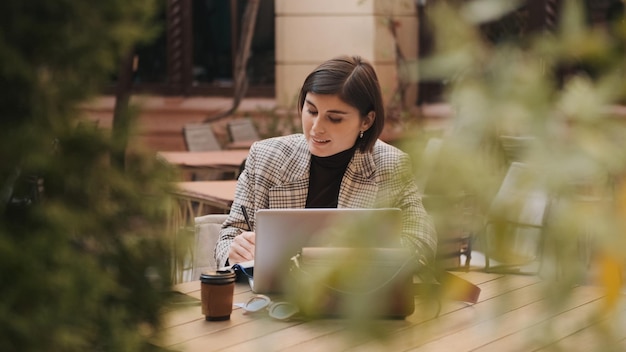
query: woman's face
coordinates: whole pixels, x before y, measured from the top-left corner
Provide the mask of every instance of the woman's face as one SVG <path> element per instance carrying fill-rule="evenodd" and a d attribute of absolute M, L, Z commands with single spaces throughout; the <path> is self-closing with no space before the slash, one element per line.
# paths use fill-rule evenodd
<path fill-rule="evenodd" d="M 356 108 L 342 101 L 337 95 L 317 94 L 308 92 L 306 95 L 301 117 L 302 121 L 303 132 L 308 142 L 309 149 L 312 154 L 319 157 L 324 157 L 333 155 L 351 148 L 355 143 L 359 135 L 360 131 L 366 131 L 371 125 L 374 118 L 372 111 L 365 119 L 361 119 L 359 112 Z"/>

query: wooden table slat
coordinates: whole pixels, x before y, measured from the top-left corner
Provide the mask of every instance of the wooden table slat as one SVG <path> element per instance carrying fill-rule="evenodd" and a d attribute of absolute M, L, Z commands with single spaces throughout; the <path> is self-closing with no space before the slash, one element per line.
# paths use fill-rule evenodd
<path fill-rule="evenodd" d="M 587 316 L 591 317 L 600 307 L 601 303 L 598 299 L 591 302 L 583 304 L 577 307 L 555 315 L 537 324 L 519 330 L 497 339 L 477 348 L 476 351 L 486 352 L 490 351 L 494 352 L 506 350 L 508 346 L 518 346 L 526 350 L 535 350 L 553 343 L 555 339 L 559 340 L 579 330 L 587 323 L 583 317 Z"/>
<path fill-rule="evenodd" d="M 493 341 L 522 330 L 527 327 L 534 326 L 549 318 L 549 314 L 554 314 L 579 307 L 583 303 L 600 298 L 603 295 L 596 290 L 584 289 L 580 294 L 574 295 L 556 312 L 550 312 L 549 304 L 544 299 L 536 301 L 523 305 L 516 309 L 509 310 L 509 305 L 505 306 L 507 310 L 504 314 L 500 314 L 495 310 L 481 322 L 472 324 L 460 330 L 430 342 L 419 348 L 425 351 L 441 351 L 441 348 L 456 350 L 462 349 L 473 350 Z M 585 311 L 579 311 L 583 316 L 578 318 L 586 319 Z M 489 334 L 484 334 L 485 331 L 489 331 Z"/>
<path fill-rule="evenodd" d="M 617 320 L 617 325 L 615 319 L 604 317 L 592 320 L 588 326 L 583 326 L 579 329 L 551 343 L 546 344 L 536 351 L 541 352 L 553 351 L 557 348 L 562 351 L 626 351 L 626 317 L 626 303 L 622 299 L 623 304 L 613 313 L 613 317 L 623 317 Z M 616 335 L 611 340 L 606 334 L 607 329 L 611 331 Z M 563 324 L 563 322 L 558 323 Z"/>

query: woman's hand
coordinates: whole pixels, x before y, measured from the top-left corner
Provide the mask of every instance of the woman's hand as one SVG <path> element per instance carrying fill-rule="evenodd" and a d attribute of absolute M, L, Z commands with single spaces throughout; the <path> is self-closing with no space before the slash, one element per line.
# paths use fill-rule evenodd
<path fill-rule="evenodd" d="M 229 262 L 231 265 L 237 263 L 253 260 L 254 259 L 255 245 L 255 232 L 242 232 L 240 235 L 236 236 L 231 244 L 229 254 Z"/>

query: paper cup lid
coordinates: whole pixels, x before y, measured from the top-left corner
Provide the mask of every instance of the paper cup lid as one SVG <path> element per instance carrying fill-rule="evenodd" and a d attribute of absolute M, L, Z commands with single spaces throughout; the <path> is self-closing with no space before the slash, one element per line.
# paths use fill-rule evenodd
<path fill-rule="evenodd" d="M 207 271 L 202 272 L 200 276 L 200 281 L 208 283 L 223 284 L 233 282 L 235 281 L 236 275 L 234 271 L 230 269 L 225 270 Z"/>

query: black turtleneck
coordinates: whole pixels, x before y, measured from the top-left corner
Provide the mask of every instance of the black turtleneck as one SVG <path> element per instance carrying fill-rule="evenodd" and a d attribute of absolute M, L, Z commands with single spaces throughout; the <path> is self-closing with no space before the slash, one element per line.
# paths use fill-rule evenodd
<path fill-rule="evenodd" d="M 328 157 L 319 157 L 312 155 L 310 169 L 310 177 L 306 204 L 306 208 L 336 208 L 338 204 L 338 197 L 341 184 L 345 171 L 354 154 L 356 146 Z"/>

